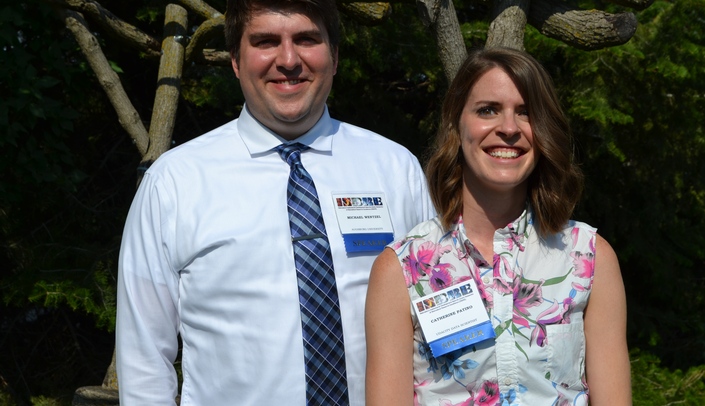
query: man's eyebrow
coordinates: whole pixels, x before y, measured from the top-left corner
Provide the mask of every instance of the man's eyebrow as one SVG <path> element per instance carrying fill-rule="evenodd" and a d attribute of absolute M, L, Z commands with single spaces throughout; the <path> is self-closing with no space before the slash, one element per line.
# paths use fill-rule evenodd
<path fill-rule="evenodd" d="M 247 35 L 247 38 L 252 41 L 252 40 L 256 41 L 262 39 L 275 37 L 279 37 L 280 35 L 273 32 L 254 32 L 256 33 L 251 33 Z"/>
<path fill-rule="evenodd" d="M 256 41 L 261 39 L 282 37 L 280 33 L 265 31 L 257 32 L 251 33 L 246 37 L 250 40 Z M 297 37 L 323 37 L 322 31 L 317 29 L 310 30 L 306 30 L 297 32 L 292 36 Z"/>
<path fill-rule="evenodd" d="M 313 30 L 309 30 L 301 31 L 296 33 L 295 36 L 307 36 L 322 37 L 323 35 L 321 30 L 315 29 L 311 29 Z"/>

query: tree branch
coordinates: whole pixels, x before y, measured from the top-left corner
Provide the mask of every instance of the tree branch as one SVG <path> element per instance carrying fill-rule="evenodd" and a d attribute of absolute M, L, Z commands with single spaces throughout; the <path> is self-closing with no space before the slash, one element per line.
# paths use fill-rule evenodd
<path fill-rule="evenodd" d="M 170 3 L 166 8 L 164 31 L 164 39 L 162 43 L 162 56 L 160 62 L 156 93 L 149 134 L 150 140 L 149 148 L 142 160 L 143 164 L 152 162 L 170 148 L 172 136 L 180 94 L 180 85 L 184 60 L 185 48 L 183 44 L 187 30 L 187 12 L 183 7 Z"/>
<path fill-rule="evenodd" d="M 210 65 L 227 66 L 231 66 L 231 60 L 229 52 L 225 51 L 219 51 L 211 49 L 204 49 L 202 53 L 203 53 L 203 59 L 206 64 Z"/>
<path fill-rule="evenodd" d="M 222 17 L 223 14 L 208 4 L 201 0 L 176 0 L 181 4 L 189 10 L 200 16 L 206 20 Z"/>
<path fill-rule="evenodd" d="M 532 1 L 528 18 L 530 24 L 537 28 L 542 34 L 583 50 L 594 50 L 624 44 L 634 35 L 637 25 L 636 17 L 631 13 L 610 14 L 599 10 L 583 10 L 571 8 L 564 2 L 557 0 Z"/>
<path fill-rule="evenodd" d="M 51 3 L 85 14 L 92 21 L 102 28 L 105 32 L 129 46 L 135 48 L 144 53 L 146 57 L 155 58 L 160 57 L 160 45 L 158 41 L 135 27 L 123 21 L 96 2 L 91 0 L 46 0 Z"/>
<path fill-rule="evenodd" d="M 440 59 L 443 65 L 445 75 L 449 82 L 451 82 L 467 55 L 467 50 L 461 32 L 455 9 L 452 0 L 417 0 L 417 6 L 421 20 L 428 27 L 430 27 L 435 37 L 439 50 Z"/>
<path fill-rule="evenodd" d="M 99 45 L 97 40 L 87 28 L 87 24 L 82 15 L 74 11 L 62 9 L 62 13 L 66 26 L 73 34 L 81 49 L 118 115 L 119 122 L 132 139 L 141 155 L 146 153 L 149 142 L 149 136 L 137 112 L 131 103 L 123 87 L 117 74 L 113 70 Z"/>
<path fill-rule="evenodd" d="M 342 2 L 337 5 L 341 10 L 361 24 L 363 25 L 372 26 L 382 24 L 392 13 L 391 3 L 375 2 L 358 2 L 344 3 Z"/>
<path fill-rule="evenodd" d="M 497 47 L 502 46 L 520 50 L 524 50 L 524 33 L 527 20 L 527 16 L 530 4 L 530 0 L 497 0 L 494 5 L 486 43 L 486 47 Z"/>
<path fill-rule="evenodd" d="M 194 62 L 203 63 L 208 61 L 204 53 L 204 48 L 209 41 L 219 36 L 223 37 L 225 16 L 221 14 L 221 15 L 207 20 L 202 23 L 191 37 L 188 45 L 186 49 L 185 58 L 186 62 Z M 227 59 L 228 65 L 230 61 L 229 54 Z"/>

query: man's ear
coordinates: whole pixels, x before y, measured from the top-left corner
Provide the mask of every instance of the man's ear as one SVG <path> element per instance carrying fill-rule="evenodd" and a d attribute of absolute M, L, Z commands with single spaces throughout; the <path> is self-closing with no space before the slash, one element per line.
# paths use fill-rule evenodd
<path fill-rule="evenodd" d="M 239 64 L 237 56 L 236 57 L 235 53 L 231 52 L 230 54 L 231 60 L 231 64 L 237 78 L 239 79 Z"/>

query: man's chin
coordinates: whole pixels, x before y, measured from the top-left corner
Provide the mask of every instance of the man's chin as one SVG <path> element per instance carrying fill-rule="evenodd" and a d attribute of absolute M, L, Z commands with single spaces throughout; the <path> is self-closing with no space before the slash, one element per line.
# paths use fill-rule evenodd
<path fill-rule="evenodd" d="M 286 115 L 282 114 L 274 117 L 275 121 L 270 128 L 279 135 L 290 140 L 306 133 L 313 127 L 320 118 L 320 116 L 314 116 L 308 113 L 304 114 L 288 114 Z"/>

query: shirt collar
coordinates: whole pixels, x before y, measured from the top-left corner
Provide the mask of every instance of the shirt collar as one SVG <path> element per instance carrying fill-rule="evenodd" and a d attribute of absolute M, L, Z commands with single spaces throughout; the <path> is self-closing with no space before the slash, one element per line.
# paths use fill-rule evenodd
<path fill-rule="evenodd" d="M 521 215 L 516 219 L 503 228 L 495 231 L 495 240 L 511 241 L 515 243 L 519 250 L 523 251 L 529 227 L 533 224 L 533 210 L 528 203 Z M 453 227 L 453 231 L 457 232 L 460 236 L 461 244 L 469 255 L 474 251 L 474 247 L 466 235 L 466 229 L 461 214 Z"/>
<path fill-rule="evenodd" d="M 510 223 L 504 228 L 498 231 L 499 234 L 513 239 L 518 244 L 523 247 L 529 225 L 533 223 L 533 212 L 528 204 L 527 205 L 522 213 L 517 219 Z"/>
<path fill-rule="evenodd" d="M 242 110 L 237 122 L 238 131 L 243 141 L 251 156 L 261 155 L 270 152 L 279 145 L 294 142 L 298 142 L 308 146 L 314 150 L 330 153 L 332 149 L 333 123 L 326 106 L 321 117 L 315 125 L 308 131 L 294 140 L 290 141 L 286 140 L 272 131 L 257 120 L 249 111 L 246 104 Z"/>

